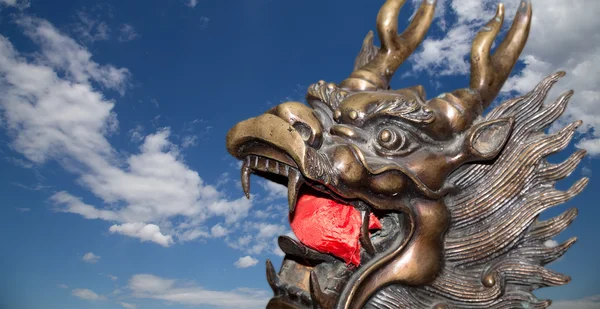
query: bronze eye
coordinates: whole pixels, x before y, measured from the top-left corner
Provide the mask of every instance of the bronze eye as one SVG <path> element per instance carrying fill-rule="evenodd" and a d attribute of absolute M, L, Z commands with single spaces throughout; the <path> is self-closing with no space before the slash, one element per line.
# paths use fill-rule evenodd
<path fill-rule="evenodd" d="M 379 132 L 378 137 L 378 142 L 380 146 L 388 150 L 394 151 L 400 149 L 404 146 L 406 140 L 404 135 L 396 130 L 392 129 L 384 129 Z"/>

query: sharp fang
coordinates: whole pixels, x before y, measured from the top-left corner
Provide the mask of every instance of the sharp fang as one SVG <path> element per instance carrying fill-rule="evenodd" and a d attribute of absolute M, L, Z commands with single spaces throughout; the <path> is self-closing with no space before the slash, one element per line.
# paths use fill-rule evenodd
<path fill-rule="evenodd" d="M 250 179 L 251 169 L 249 165 L 250 161 L 250 160 L 249 156 L 245 162 L 244 162 L 242 167 L 241 170 L 241 181 L 242 187 L 245 195 L 249 200 L 250 196 Z"/>
<path fill-rule="evenodd" d="M 361 211 L 362 221 L 361 229 L 360 234 L 360 241 L 362 245 L 367 252 L 368 253 L 372 255 L 375 253 L 375 249 L 370 239 L 369 234 L 370 215 L 369 211 Z"/>
<path fill-rule="evenodd" d="M 296 204 L 299 190 L 304 181 L 302 177 L 298 171 L 294 169 L 289 169 L 288 186 L 288 198 L 289 212 L 294 212 Z"/>
<path fill-rule="evenodd" d="M 276 272 L 271 261 L 267 259 L 266 264 L 266 272 L 267 280 L 274 293 L 277 293 L 277 291 L 280 286 L 280 281 L 279 277 Z"/>

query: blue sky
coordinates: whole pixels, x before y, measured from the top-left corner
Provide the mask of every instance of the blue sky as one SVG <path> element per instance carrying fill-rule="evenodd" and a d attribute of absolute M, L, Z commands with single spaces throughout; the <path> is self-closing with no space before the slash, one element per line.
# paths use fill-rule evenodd
<path fill-rule="evenodd" d="M 0 195 L 0 239 L 3 245 L 0 275 L 0 308 L 80 309 L 85 308 L 262 308 L 271 294 L 263 273 L 266 258 L 278 265 L 283 257 L 276 245 L 277 235 L 288 234 L 286 188 L 253 178 L 251 200 L 245 200 L 238 181 L 239 165 L 225 152 L 225 132 L 236 123 L 288 100 L 302 101 L 308 85 L 321 79 L 338 83 L 350 73 L 364 35 L 373 28 L 381 1 L 354 0 L 350 1 L 199 0 L 95 1 L 61 0 L 49 1 L 0 0 Z M 600 308 L 597 236 L 597 201 L 600 146 L 600 52 L 599 21 L 593 13 L 600 10 L 600 2 L 589 0 L 575 2 L 534 0 L 534 19 L 529 43 L 501 95 L 505 98 L 527 92 L 545 76 L 562 69 L 569 74 L 557 84 L 548 101 L 570 88 L 576 91 L 569 108 L 551 131 L 580 118 L 585 122 L 570 147 L 549 159 L 556 163 L 581 147 L 590 153 L 575 172 L 557 186 L 564 190 L 583 175 L 592 179 L 582 194 L 542 215 L 545 219 L 577 206 L 580 216 L 556 241 L 578 236 L 578 243 L 549 268 L 571 275 L 574 280 L 568 286 L 540 290 L 537 295 L 554 299 L 558 308 Z M 391 86 L 397 88 L 422 84 L 430 97 L 467 85 L 469 67 L 465 57 L 475 30 L 492 15 L 496 0 L 441 1 L 427 40 L 399 71 Z M 400 17 L 401 28 L 413 13 L 415 1 L 409 2 Z M 505 1 L 508 21 L 512 19 L 518 0 Z"/>

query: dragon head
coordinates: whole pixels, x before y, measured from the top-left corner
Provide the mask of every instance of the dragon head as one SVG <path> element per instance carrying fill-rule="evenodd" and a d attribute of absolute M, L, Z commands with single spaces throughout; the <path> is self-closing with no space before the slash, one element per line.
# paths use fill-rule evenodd
<path fill-rule="evenodd" d="M 297 102 L 284 103 L 257 117 L 240 122 L 231 129 L 227 136 L 227 151 L 243 162 L 241 173 L 243 190 L 249 196 L 250 174 L 254 173 L 273 181 L 287 184 L 290 220 L 294 222 L 296 208 L 302 208 L 303 195 L 313 195 L 348 207 L 360 217 L 356 237 L 359 259 L 353 263 L 310 242 L 297 233 L 298 240 L 283 236 L 279 238 L 279 245 L 286 254 L 280 273 L 276 273 L 271 263 L 267 260 L 267 278 L 275 293 L 268 308 L 361 308 L 375 292 L 393 283 L 405 286 L 424 286 L 431 283 L 443 269 L 444 235 L 452 221 L 444 197 L 457 188 L 447 178 L 468 163 L 494 161 L 511 135 L 515 120 L 512 116 L 484 120 L 481 113 L 496 97 L 523 49 L 529 32 L 532 11 L 530 1 L 522 1 L 513 23 L 504 40 L 490 53 L 492 45 L 502 26 L 504 14 L 503 6 L 499 5 L 496 15 L 475 37 L 472 48 L 470 86 L 427 100 L 423 87 L 418 86 L 392 91 L 389 86 L 393 74 L 423 39 L 434 16 L 435 0 L 424 0 L 406 31 L 398 35 L 397 19 L 404 0 L 386 0 L 377 17 L 377 30 L 381 44 L 380 48 L 373 46 L 373 32 L 367 35 L 350 76 L 338 85 L 321 81 L 308 87 L 307 105 Z M 378 220 L 378 231 L 371 233 L 371 220 Z M 314 218 L 309 224 L 318 224 L 319 220 L 332 224 L 328 218 Z"/>

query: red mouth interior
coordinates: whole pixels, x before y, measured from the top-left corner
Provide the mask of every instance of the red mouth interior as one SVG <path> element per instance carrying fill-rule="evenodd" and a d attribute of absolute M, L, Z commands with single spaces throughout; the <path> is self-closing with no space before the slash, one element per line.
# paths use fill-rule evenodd
<path fill-rule="evenodd" d="M 326 197 L 315 192 L 302 192 L 298 199 L 294 214 L 290 218 L 290 223 L 292 230 L 299 240 L 305 245 L 320 252 L 331 254 L 342 259 L 348 264 L 353 264 L 357 266 L 360 264 L 360 245 L 359 238 L 362 221 L 360 212 L 350 205 L 344 204 Z M 369 224 L 369 230 L 380 229 L 382 226 L 378 218 L 371 214 Z"/>

